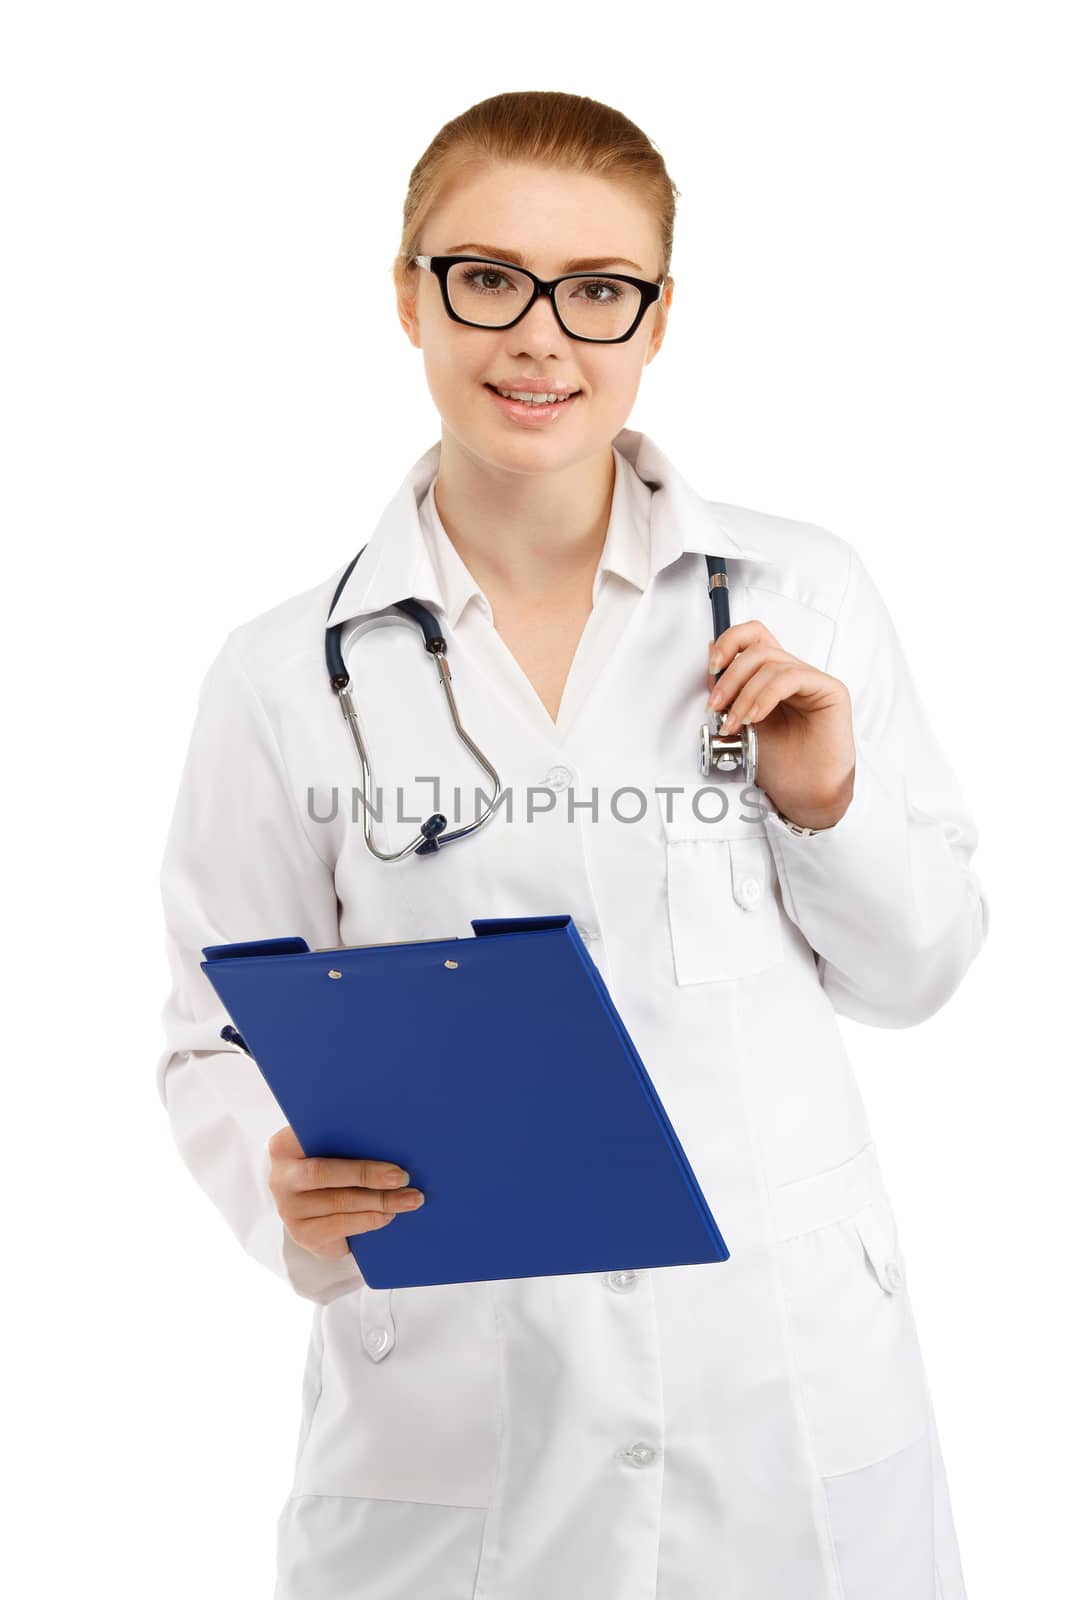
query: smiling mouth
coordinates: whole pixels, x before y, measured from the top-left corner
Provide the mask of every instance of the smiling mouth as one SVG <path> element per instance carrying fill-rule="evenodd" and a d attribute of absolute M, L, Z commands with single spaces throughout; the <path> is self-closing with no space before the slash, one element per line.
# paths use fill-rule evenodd
<path fill-rule="evenodd" d="M 515 401 L 511 403 L 526 404 L 531 410 L 546 404 L 563 404 L 577 397 L 581 393 L 579 389 L 568 394 L 561 399 L 554 402 L 531 402 Z M 503 398 L 509 398 L 493 385 L 488 382 L 484 385 Z"/>

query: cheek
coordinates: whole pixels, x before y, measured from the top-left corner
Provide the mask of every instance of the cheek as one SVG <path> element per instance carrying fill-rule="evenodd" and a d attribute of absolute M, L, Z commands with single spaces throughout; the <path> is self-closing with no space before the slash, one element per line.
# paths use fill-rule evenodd
<path fill-rule="evenodd" d="M 479 404 L 481 397 L 477 392 L 479 380 L 477 373 L 473 368 L 467 351 L 453 351 L 446 340 L 439 340 L 424 349 L 424 369 L 429 392 L 439 410 L 454 410 L 457 406 Z"/>
<path fill-rule="evenodd" d="M 588 385 L 593 399 L 610 402 L 614 400 L 632 400 L 640 384 L 644 361 L 644 348 L 633 348 L 634 340 L 630 344 L 603 351 L 596 351 L 583 362 L 583 379 Z"/>
<path fill-rule="evenodd" d="M 633 408 L 640 384 L 642 369 L 640 363 L 627 362 L 600 373 L 590 373 L 587 378 L 589 390 L 585 400 L 590 409 L 590 418 L 595 417 L 599 428 L 607 427 L 614 433 L 624 426 Z"/>

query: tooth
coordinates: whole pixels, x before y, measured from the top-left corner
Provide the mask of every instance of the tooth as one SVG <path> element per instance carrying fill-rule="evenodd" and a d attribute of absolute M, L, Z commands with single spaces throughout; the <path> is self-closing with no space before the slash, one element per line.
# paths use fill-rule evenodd
<path fill-rule="evenodd" d="M 567 397 L 563 394 L 542 395 L 531 392 L 501 391 L 506 397 L 515 399 L 527 404 L 540 405 L 559 402 Z M 526 398 L 527 394 L 531 398 Z"/>

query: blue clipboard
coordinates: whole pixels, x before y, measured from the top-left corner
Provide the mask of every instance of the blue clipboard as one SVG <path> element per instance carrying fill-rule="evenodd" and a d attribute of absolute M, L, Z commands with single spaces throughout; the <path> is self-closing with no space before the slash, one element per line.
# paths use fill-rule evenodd
<path fill-rule="evenodd" d="M 204 947 L 201 965 L 236 1028 L 222 1031 L 251 1054 L 306 1155 L 372 1158 L 400 1164 L 426 1196 L 424 1205 L 381 1228 L 349 1236 L 349 1247 L 368 1287 L 404 1287 L 724 1261 L 730 1254 L 657 1092 L 570 915 L 473 920 L 474 937 L 312 950 L 299 936 Z"/>

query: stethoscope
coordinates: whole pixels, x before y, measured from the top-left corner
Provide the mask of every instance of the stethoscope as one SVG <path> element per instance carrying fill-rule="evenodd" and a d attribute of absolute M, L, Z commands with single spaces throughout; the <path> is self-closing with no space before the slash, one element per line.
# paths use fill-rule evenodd
<path fill-rule="evenodd" d="M 491 819 L 503 798 L 500 780 L 495 769 L 461 724 L 453 692 L 446 644 L 438 620 L 429 609 L 410 598 L 395 602 L 395 607 L 416 622 L 423 633 L 425 650 L 434 658 L 456 732 L 494 784 L 494 793 L 483 814 L 472 822 L 446 833 L 447 817 L 437 812 L 422 823 L 418 834 L 400 850 L 389 854 L 377 848 L 372 836 L 368 795 L 373 793 L 369 759 L 349 687 L 350 679 L 341 653 L 340 635 L 345 623 L 327 624 L 325 632 L 325 659 L 331 687 L 336 692 L 344 719 L 350 728 L 359 756 L 363 777 L 363 829 L 366 846 L 381 861 L 396 861 L 412 853 L 427 855 L 437 852 L 443 844 L 468 836 Z M 737 732 L 721 733 L 721 711 L 711 710 L 711 721 L 701 725 L 699 737 L 700 772 L 706 778 L 718 773 L 734 773 L 741 768 L 746 784 L 755 784 L 758 754 L 756 726 L 745 723 Z M 714 640 L 730 626 L 729 583 L 724 557 L 706 555 Z M 363 550 L 351 560 L 339 581 L 328 611 L 330 616 L 348 578 Z"/>

